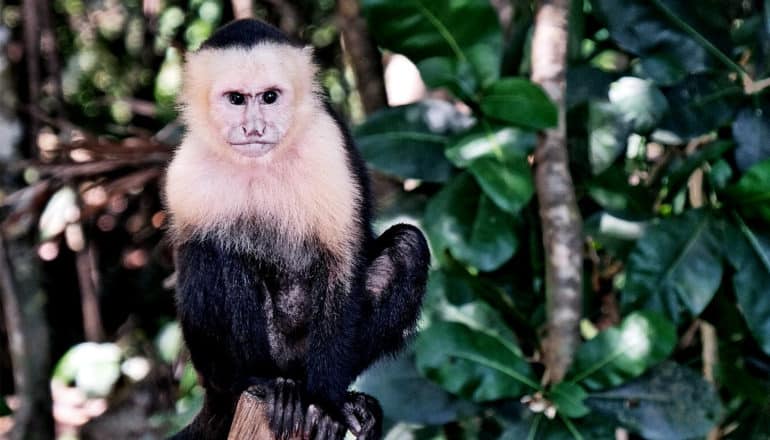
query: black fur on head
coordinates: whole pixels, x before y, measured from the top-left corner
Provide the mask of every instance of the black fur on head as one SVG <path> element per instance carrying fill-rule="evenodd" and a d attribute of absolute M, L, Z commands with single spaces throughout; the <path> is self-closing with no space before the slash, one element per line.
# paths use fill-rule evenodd
<path fill-rule="evenodd" d="M 201 49 L 218 49 L 236 47 L 250 48 L 260 43 L 266 42 L 270 42 L 289 45 L 298 47 L 302 47 L 302 44 L 287 37 L 282 31 L 275 27 L 262 21 L 254 19 L 240 19 L 231 22 L 220 28 L 215 32 L 201 45 Z"/>

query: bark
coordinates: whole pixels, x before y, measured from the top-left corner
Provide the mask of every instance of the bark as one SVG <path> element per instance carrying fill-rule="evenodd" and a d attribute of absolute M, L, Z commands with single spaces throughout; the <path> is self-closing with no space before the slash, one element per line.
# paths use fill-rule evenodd
<path fill-rule="evenodd" d="M 275 438 L 270 429 L 268 419 L 266 415 L 266 404 L 256 396 L 247 391 L 241 394 L 227 440 L 253 439 L 266 440 L 274 440 Z"/>
<path fill-rule="evenodd" d="M 338 24 L 343 36 L 344 48 L 355 75 L 357 87 L 365 113 L 369 114 L 388 106 L 383 73 L 382 58 L 378 49 L 368 32 L 366 21 L 361 15 L 358 0 L 338 0 L 337 5 Z"/>
<path fill-rule="evenodd" d="M 46 440 L 54 438 L 54 427 L 49 380 L 50 365 L 48 328 L 44 313 L 45 296 L 37 284 L 36 256 L 30 247 L 17 242 L 11 242 L 8 246 L 0 233 L 0 297 L 2 301 L 9 332 L 10 351 L 14 374 L 15 390 L 21 404 L 14 414 L 14 425 L 9 439 Z M 17 263 L 14 268 L 12 261 Z"/>
<path fill-rule="evenodd" d="M 22 10 L 24 21 L 24 30 L 23 28 L 26 65 L 27 71 L 26 81 L 28 86 L 28 100 L 30 108 L 37 109 L 39 108 L 41 85 L 39 60 L 40 58 L 40 27 L 37 3 L 37 0 L 24 0 L 22 6 Z M 40 127 L 40 122 L 32 112 L 28 129 L 30 146 L 29 150 L 32 154 L 37 152 L 36 137 Z"/>
<path fill-rule="evenodd" d="M 249 18 L 253 18 L 254 14 L 253 2 L 250 0 L 232 0 L 231 2 L 234 16 L 236 19 Z"/>
<path fill-rule="evenodd" d="M 83 318 L 84 332 L 87 341 L 102 342 L 105 338 L 105 333 L 101 318 L 100 309 L 100 302 L 97 287 L 96 274 L 95 249 L 91 244 L 76 253 L 76 266 L 81 296 L 81 303 Z"/>
<path fill-rule="evenodd" d="M 582 224 L 570 171 L 566 143 L 566 114 L 565 103 L 569 0 L 540 0 L 532 40 L 532 68 L 531 79 L 542 87 L 558 108 L 558 126 L 541 133 L 535 153 L 535 180 L 543 231 L 543 241 L 545 253 L 545 282 L 547 305 L 547 334 L 543 343 L 544 361 L 547 370 L 545 380 L 550 383 L 558 382 L 564 377 L 579 343 L 579 321 L 581 316 L 582 268 Z"/>

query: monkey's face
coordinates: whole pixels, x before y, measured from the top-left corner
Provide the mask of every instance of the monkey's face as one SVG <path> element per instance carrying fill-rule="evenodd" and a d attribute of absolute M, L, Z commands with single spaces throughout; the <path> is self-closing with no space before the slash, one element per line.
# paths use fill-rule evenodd
<path fill-rule="evenodd" d="M 182 101 L 185 119 L 191 136 L 203 138 L 209 147 L 235 158 L 269 158 L 273 152 L 291 144 L 291 134 L 314 101 L 316 67 L 312 62 L 312 50 L 287 45 L 261 44 L 250 48 L 237 47 L 222 49 L 205 49 L 189 55 L 185 70 L 185 81 Z"/>
<path fill-rule="evenodd" d="M 210 116 L 223 140 L 237 153 L 250 157 L 260 157 L 275 148 L 284 137 L 292 121 L 292 110 L 293 90 L 289 87 L 276 85 L 265 87 L 255 84 L 241 83 L 236 86 L 225 84 L 212 90 Z"/>

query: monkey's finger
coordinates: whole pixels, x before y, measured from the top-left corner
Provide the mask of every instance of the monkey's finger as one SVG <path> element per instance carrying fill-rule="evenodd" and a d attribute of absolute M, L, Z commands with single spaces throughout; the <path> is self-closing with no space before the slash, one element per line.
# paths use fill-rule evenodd
<path fill-rule="evenodd" d="M 282 423 L 285 405 L 283 396 L 284 380 L 283 378 L 277 378 L 275 382 L 273 394 L 273 407 L 272 416 L 270 422 L 271 429 L 278 439 L 282 439 L 284 435 L 282 428 Z"/>
<path fill-rule="evenodd" d="M 303 432 L 303 439 L 308 440 L 313 439 L 318 432 L 319 424 L 320 420 L 320 410 L 316 406 L 311 404 L 308 408 L 306 416 L 305 421 Z"/>
<path fill-rule="evenodd" d="M 293 390 L 293 416 L 292 435 L 296 435 L 300 434 L 302 428 L 304 423 L 304 413 L 303 409 L 302 398 L 299 388 L 299 386 L 295 383 Z"/>
<path fill-rule="evenodd" d="M 282 424 L 283 438 L 287 440 L 293 436 L 295 432 L 294 428 L 295 424 L 295 417 L 297 416 L 295 413 L 296 387 L 293 381 L 289 379 L 287 379 L 284 385 L 283 391 L 284 403 Z"/>

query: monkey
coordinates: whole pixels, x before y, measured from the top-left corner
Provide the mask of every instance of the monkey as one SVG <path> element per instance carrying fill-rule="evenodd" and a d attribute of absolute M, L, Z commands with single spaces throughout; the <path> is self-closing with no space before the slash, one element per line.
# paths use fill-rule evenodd
<path fill-rule="evenodd" d="M 289 38 L 278 29 L 257 19 L 240 19 L 219 28 L 197 50 L 186 55 L 179 109 L 187 130 L 167 169 L 163 195 L 170 220 L 169 232 L 177 254 L 176 306 L 186 344 L 205 393 L 203 408 L 192 422 L 172 439 L 226 439 L 239 394 L 247 389 L 265 398 L 270 426 L 277 438 L 340 439 L 348 430 L 359 439 L 380 438 L 382 412 L 375 398 L 347 388 L 372 363 L 398 352 L 415 333 L 427 280 L 431 254 L 424 236 L 415 225 L 396 224 L 377 237 L 372 230 L 373 204 L 366 167 L 346 126 L 333 110 L 318 81 L 318 68 L 311 48 Z"/>

